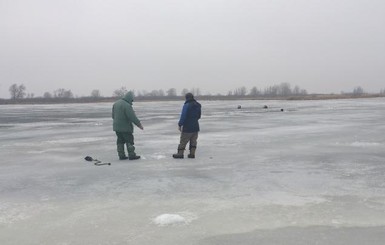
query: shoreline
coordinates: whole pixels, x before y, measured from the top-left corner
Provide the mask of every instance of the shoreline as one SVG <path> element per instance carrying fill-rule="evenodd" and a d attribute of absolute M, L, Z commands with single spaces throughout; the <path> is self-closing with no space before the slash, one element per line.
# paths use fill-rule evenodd
<path fill-rule="evenodd" d="M 308 95 L 278 96 L 209 96 L 205 95 L 201 96 L 196 96 L 197 99 L 203 101 L 215 101 L 220 100 L 224 101 L 245 100 L 262 100 L 260 101 L 269 100 L 324 100 L 347 99 L 384 98 L 385 94 L 364 94 L 360 95 L 344 94 L 310 94 Z M 120 98 L 113 97 L 103 97 L 99 98 L 85 97 L 79 98 L 29 98 L 16 100 L 12 99 L 0 99 L 0 105 L 7 105 L 30 104 L 68 104 L 91 103 L 110 103 L 114 102 Z M 165 96 L 161 97 L 136 97 L 135 100 L 137 102 L 146 102 L 169 101 L 179 101 L 184 100 L 184 96 L 168 97 Z"/>

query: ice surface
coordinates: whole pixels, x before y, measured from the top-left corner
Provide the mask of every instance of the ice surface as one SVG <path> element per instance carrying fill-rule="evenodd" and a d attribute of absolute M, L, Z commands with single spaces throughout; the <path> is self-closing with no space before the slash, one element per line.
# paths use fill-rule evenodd
<path fill-rule="evenodd" d="M 353 100 L 305 101 L 201 101 L 203 109 L 196 159 L 171 159 L 176 150 L 179 138 L 177 124 L 182 102 L 138 102 L 133 105 L 146 130 L 135 130 L 136 149 L 143 159 L 136 161 L 118 161 L 116 153 L 116 137 L 112 130 L 111 103 L 50 105 L 0 105 L 0 244 L 238 244 L 285 244 L 290 245 L 313 244 L 385 244 L 385 123 L 385 99 L 358 99 Z M 87 155 L 105 162 L 112 162 L 111 166 L 96 166 L 84 160 Z"/>

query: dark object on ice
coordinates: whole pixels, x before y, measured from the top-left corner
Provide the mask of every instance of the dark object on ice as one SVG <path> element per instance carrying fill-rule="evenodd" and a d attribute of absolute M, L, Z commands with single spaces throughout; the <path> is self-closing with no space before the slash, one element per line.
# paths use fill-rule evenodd
<path fill-rule="evenodd" d="M 284 110 L 285 109 L 281 109 L 282 113 Z"/>
<path fill-rule="evenodd" d="M 242 108 L 241 105 L 238 105 L 237 109 L 241 109 Z"/>
<path fill-rule="evenodd" d="M 91 158 L 93 157 L 87 156 L 84 158 L 86 161 L 94 162 L 94 165 L 98 166 L 105 165 L 111 165 L 111 163 L 102 163 L 100 160 L 96 159 Z"/>
<path fill-rule="evenodd" d="M 263 106 L 264 109 L 268 109 L 268 106 L 266 105 Z"/>
<path fill-rule="evenodd" d="M 87 161 L 93 161 L 93 158 L 89 156 L 86 156 L 85 159 Z"/>
<path fill-rule="evenodd" d="M 95 163 L 96 166 L 109 165 L 111 165 L 111 163 Z"/>

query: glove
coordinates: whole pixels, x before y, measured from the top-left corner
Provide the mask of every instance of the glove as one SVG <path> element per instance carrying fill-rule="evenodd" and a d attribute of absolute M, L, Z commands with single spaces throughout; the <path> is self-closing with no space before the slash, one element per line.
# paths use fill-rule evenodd
<path fill-rule="evenodd" d="M 89 156 L 86 156 L 85 159 L 87 161 L 93 161 L 93 158 Z"/>

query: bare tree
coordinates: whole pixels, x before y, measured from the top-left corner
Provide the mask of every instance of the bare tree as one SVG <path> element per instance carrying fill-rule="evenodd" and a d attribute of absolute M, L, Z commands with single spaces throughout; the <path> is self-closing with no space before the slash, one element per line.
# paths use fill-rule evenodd
<path fill-rule="evenodd" d="M 128 92 L 126 88 L 127 87 L 120 87 L 122 88 L 118 89 L 113 92 L 113 97 L 122 97 Z"/>
<path fill-rule="evenodd" d="M 182 88 L 181 95 L 184 96 L 186 95 L 184 94 L 186 94 L 190 91 L 188 89 L 184 88 L 183 90 Z"/>
<path fill-rule="evenodd" d="M 101 96 L 100 91 L 98 89 L 94 89 L 93 91 L 92 89 L 91 96 L 91 97 L 96 98 L 100 98 Z"/>
<path fill-rule="evenodd" d="M 261 92 L 256 88 L 258 87 L 253 86 L 255 87 L 251 88 L 251 91 L 250 89 L 249 95 L 255 97 L 261 94 Z"/>
<path fill-rule="evenodd" d="M 48 99 L 53 97 L 51 93 L 50 92 L 46 92 L 43 94 L 43 98 L 47 98 Z"/>
<path fill-rule="evenodd" d="M 164 91 L 161 89 L 159 90 L 152 90 L 150 93 L 146 94 L 147 96 L 156 97 L 160 97 L 165 95 Z"/>
<path fill-rule="evenodd" d="M 353 95 L 360 95 L 364 94 L 364 91 L 362 87 L 358 86 L 357 88 L 356 86 L 353 90 Z"/>
<path fill-rule="evenodd" d="M 277 96 L 279 92 L 279 87 L 276 85 L 275 85 L 265 88 L 264 93 L 265 95 L 272 96 Z"/>
<path fill-rule="evenodd" d="M 20 85 L 14 84 L 10 86 L 9 90 L 12 99 L 21 99 L 25 97 L 26 93 L 25 94 L 26 87 L 22 84 Z"/>
<path fill-rule="evenodd" d="M 54 91 L 54 97 L 57 98 L 72 98 L 74 97 L 72 92 L 71 90 L 67 90 L 63 88 L 61 88 Z"/>
<path fill-rule="evenodd" d="M 16 99 L 17 98 L 18 90 L 18 85 L 16 84 L 14 84 L 9 87 L 9 91 L 11 95 L 12 100 L 13 99 Z"/>
<path fill-rule="evenodd" d="M 279 86 L 279 90 L 278 94 L 284 96 L 290 95 L 292 94 L 291 85 L 288 83 L 281 83 Z"/>
<path fill-rule="evenodd" d="M 293 89 L 292 92 L 294 95 L 298 95 L 302 92 L 301 91 L 300 87 L 296 85 Z"/>
<path fill-rule="evenodd" d="M 138 90 L 137 92 L 137 96 L 140 97 L 146 96 L 148 93 L 146 90 L 141 90 L 143 91 Z"/>
<path fill-rule="evenodd" d="M 64 97 L 65 98 L 73 98 L 74 96 L 71 90 L 67 90 L 66 92 L 65 90 Z"/>
<path fill-rule="evenodd" d="M 235 88 L 233 95 L 236 96 L 245 96 L 247 94 L 247 90 L 246 87 L 242 86 L 244 87 L 240 87 L 236 89 Z"/>
<path fill-rule="evenodd" d="M 177 95 L 176 89 L 175 88 L 171 88 L 166 91 L 168 92 L 166 92 L 168 97 L 176 97 Z"/>
<path fill-rule="evenodd" d="M 198 88 L 193 88 L 190 90 L 193 95 L 196 96 L 200 96 L 201 94 L 201 90 Z"/>
<path fill-rule="evenodd" d="M 300 95 L 307 95 L 308 94 L 306 89 L 301 89 L 300 91 Z"/>
<path fill-rule="evenodd" d="M 164 90 L 160 89 L 158 91 L 158 96 L 165 96 L 165 94 Z"/>

